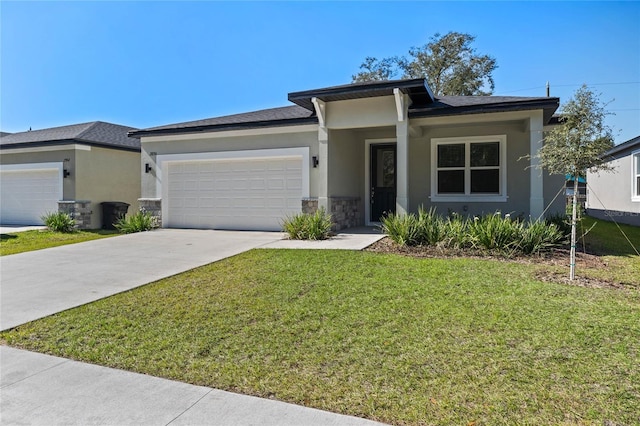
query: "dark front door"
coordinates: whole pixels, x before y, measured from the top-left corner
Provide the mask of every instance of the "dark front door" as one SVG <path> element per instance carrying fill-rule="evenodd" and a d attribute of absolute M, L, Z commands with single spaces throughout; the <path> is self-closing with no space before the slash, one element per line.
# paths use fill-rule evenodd
<path fill-rule="evenodd" d="M 396 144 L 376 144 L 371 146 L 371 151 L 370 155 L 371 163 L 370 165 L 371 189 L 370 201 L 371 205 L 371 214 L 370 221 L 374 222 L 378 222 L 382 216 L 388 213 L 395 213 L 396 199 Z"/>

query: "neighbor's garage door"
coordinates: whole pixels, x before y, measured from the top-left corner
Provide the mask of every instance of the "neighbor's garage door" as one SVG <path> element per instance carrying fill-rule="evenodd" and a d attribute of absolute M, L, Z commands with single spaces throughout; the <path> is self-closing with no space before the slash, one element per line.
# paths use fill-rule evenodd
<path fill-rule="evenodd" d="M 0 223 L 4 224 L 29 225 L 42 225 L 41 216 L 49 212 L 58 212 L 58 201 L 63 198 L 60 172 L 58 168 L 20 169 L 15 170 L 3 168 L 0 172 Z"/>
<path fill-rule="evenodd" d="M 166 217 L 166 226 L 171 227 L 249 230 L 280 230 L 283 217 L 301 212 L 302 185 L 302 157 L 272 157 L 271 158 L 196 160 L 167 162 L 165 167 L 168 183 L 163 184 L 168 189 L 164 198 L 167 202 Z"/>

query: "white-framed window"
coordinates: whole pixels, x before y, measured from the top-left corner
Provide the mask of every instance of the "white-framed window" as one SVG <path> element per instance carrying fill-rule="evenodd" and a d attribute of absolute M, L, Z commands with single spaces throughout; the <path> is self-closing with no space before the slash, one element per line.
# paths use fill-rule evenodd
<path fill-rule="evenodd" d="M 640 151 L 632 152 L 632 202 L 640 202 Z"/>
<path fill-rule="evenodd" d="M 449 202 L 456 201 L 475 202 L 503 202 L 507 200 L 506 135 L 492 135 L 449 138 L 432 138 L 431 143 L 431 200 Z"/>

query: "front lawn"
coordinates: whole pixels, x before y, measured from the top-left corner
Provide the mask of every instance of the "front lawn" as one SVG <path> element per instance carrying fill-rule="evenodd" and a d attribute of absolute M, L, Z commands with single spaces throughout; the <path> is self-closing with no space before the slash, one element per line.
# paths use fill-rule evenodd
<path fill-rule="evenodd" d="M 13 254 L 71 244 L 118 235 L 117 231 L 102 230 L 79 231 L 71 233 L 64 233 L 54 232 L 47 230 L 32 230 L 23 232 L 0 234 L 0 256 Z"/>
<path fill-rule="evenodd" d="M 486 259 L 421 259 L 380 253 L 310 250 L 256 250 L 0 333 L 5 344 L 99 364 L 252 395 L 276 399 L 395 424 L 640 424 L 640 293 L 639 286 L 621 289 L 591 288 L 540 282 L 534 278 L 539 265 Z"/>

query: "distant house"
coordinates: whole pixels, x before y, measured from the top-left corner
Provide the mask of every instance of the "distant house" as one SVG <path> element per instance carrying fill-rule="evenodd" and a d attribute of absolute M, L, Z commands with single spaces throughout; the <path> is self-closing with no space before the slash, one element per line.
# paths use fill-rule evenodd
<path fill-rule="evenodd" d="M 640 226 L 640 135 L 611 149 L 605 154 L 608 164 L 614 168 L 614 172 L 587 173 L 588 190 L 586 206 L 588 215 L 598 218 Z"/>
<path fill-rule="evenodd" d="M 1 135 L 0 140 L 0 224 L 35 225 L 42 224 L 41 215 L 50 212 L 63 211 L 72 214 L 78 223 L 78 227 L 85 229 L 100 228 L 102 224 L 102 202 L 115 201 L 125 202 L 137 208 L 137 200 L 140 196 L 140 144 L 138 139 L 128 137 L 127 133 L 135 128 L 97 121 L 93 122 Z"/>
<path fill-rule="evenodd" d="M 416 79 L 359 83 L 288 93 L 289 106 L 132 131 L 130 136 L 140 139 L 142 147 L 142 206 L 156 214 L 164 227 L 257 230 L 281 230 L 281 220 L 288 215 L 323 208 L 332 215 L 335 229 L 376 224 L 384 214 L 392 212 L 416 212 L 420 206 L 436 208 L 442 215 L 450 212 L 471 215 L 500 211 L 536 218 L 543 214 L 564 211 L 564 199 L 555 196 L 564 184 L 564 176 L 551 176 L 542 172 L 530 161 L 518 160 L 538 151 L 559 104 L 559 98 L 543 97 L 462 96 L 434 96 L 424 78 Z"/>

